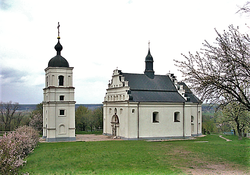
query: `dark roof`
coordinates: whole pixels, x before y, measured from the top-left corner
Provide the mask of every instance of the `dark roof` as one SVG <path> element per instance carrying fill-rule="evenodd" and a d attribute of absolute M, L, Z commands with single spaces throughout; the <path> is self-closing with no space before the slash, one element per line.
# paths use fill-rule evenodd
<path fill-rule="evenodd" d="M 128 81 L 128 84 L 130 88 L 130 97 L 131 95 L 130 101 L 143 102 L 175 102 L 180 103 L 185 102 L 185 99 L 179 94 L 172 81 L 169 77 L 168 75 L 155 75 L 153 79 L 150 78 L 144 74 L 143 74 L 142 74 L 120 73 L 125 77 L 125 81 Z"/>
<path fill-rule="evenodd" d="M 69 67 L 69 64 L 65 58 L 60 55 L 57 55 L 51 59 L 48 64 L 48 67 Z"/>
<path fill-rule="evenodd" d="M 58 38 L 58 43 L 54 46 L 56 47 L 54 47 L 57 52 L 57 55 L 55 57 L 51 58 L 48 64 L 48 67 L 69 67 L 69 63 L 68 62 L 65 58 L 61 56 L 61 51 L 63 48 L 61 44 L 60 43 L 60 42 Z"/>
<path fill-rule="evenodd" d="M 189 97 L 190 100 L 188 101 L 195 103 L 201 103 L 202 101 L 197 98 L 188 87 L 184 82 L 178 82 L 179 85 L 183 85 L 183 89 L 185 90 L 185 97 Z"/>
<path fill-rule="evenodd" d="M 145 61 L 148 61 L 153 62 L 153 58 L 150 52 L 150 49 L 148 49 L 148 53 L 145 59 Z"/>
<path fill-rule="evenodd" d="M 155 75 L 154 79 L 152 79 L 148 77 L 144 74 L 137 74 L 127 73 L 123 73 L 121 74 L 125 77 L 125 81 L 129 81 L 129 86 L 131 89 L 132 90 L 158 90 L 169 91 L 173 91 L 177 92 L 177 90 L 174 85 L 169 76 L 165 75 Z"/>
<path fill-rule="evenodd" d="M 131 97 L 132 95 L 131 101 L 142 102 L 172 102 L 181 103 L 185 102 L 184 98 L 177 92 L 158 91 L 142 91 L 132 90 L 131 93 Z"/>

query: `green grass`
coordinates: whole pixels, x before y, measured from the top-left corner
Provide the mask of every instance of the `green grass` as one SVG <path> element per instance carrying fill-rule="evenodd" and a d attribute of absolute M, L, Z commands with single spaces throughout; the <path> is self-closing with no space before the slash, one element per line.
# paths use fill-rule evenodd
<path fill-rule="evenodd" d="M 75 134 L 89 134 L 102 135 L 103 133 L 103 131 L 101 130 L 99 131 L 91 131 L 93 132 L 89 131 L 75 131 Z"/>
<path fill-rule="evenodd" d="M 33 153 L 27 158 L 27 164 L 21 169 L 19 173 L 29 172 L 31 174 L 182 174 L 186 168 L 191 169 L 197 167 L 202 167 L 207 164 L 228 163 L 233 165 L 237 168 L 246 169 L 249 165 L 249 159 L 250 143 L 249 139 L 239 141 L 235 136 L 223 136 L 234 141 L 230 142 L 227 142 L 216 135 L 210 135 L 203 138 L 199 138 L 194 140 L 158 142 L 136 141 L 112 141 L 90 142 L 71 142 L 49 143 L 40 143 Z"/>

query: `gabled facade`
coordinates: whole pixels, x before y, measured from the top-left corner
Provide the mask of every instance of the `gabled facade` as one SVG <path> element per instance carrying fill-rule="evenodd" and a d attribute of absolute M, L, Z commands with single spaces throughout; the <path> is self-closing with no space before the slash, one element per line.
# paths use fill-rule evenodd
<path fill-rule="evenodd" d="M 155 75 L 153 68 L 153 59 L 149 48 L 145 61 L 145 69 L 144 74 L 123 73 L 122 71 L 117 69 L 113 71 L 112 78 L 105 95 L 103 105 L 103 133 L 107 135 L 111 135 L 125 139 L 159 139 L 175 137 L 176 138 L 183 138 L 200 135 L 202 126 L 201 107 L 201 102 L 190 90 L 184 82 L 177 82 L 176 78 L 173 74 L 161 75 Z"/>
<path fill-rule="evenodd" d="M 74 97 L 73 76 L 73 67 L 69 67 L 67 60 L 61 56 L 62 46 L 59 41 L 60 37 L 58 35 L 58 42 L 55 48 L 58 54 L 49 61 L 48 66 L 45 70 L 45 87 L 43 90 L 44 97 L 43 106 L 43 136 L 48 142 L 65 141 L 75 141 L 75 104 Z"/>

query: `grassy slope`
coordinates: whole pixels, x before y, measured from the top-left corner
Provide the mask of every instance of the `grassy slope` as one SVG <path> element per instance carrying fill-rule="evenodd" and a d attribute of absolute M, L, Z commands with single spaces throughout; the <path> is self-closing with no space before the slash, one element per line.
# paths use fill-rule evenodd
<path fill-rule="evenodd" d="M 160 142 L 132 141 L 113 141 L 91 142 L 76 142 L 46 143 L 42 143 L 35 149 L 34 153 L 27 158 L 27 165 L 20 170 L 20 172 L 28 172 L 31 174 L 96 174 L 94 173 L 103 174 L 180 174 L 186 168 L 200 167 L 207 163 L 217 163 L 230 162 L 244 169 L 249 165 L 249 158 L 250 144 L 249 139 L 247 140 L 238 141 L 236 137 L 230 136 L 229 140 L 233 138 L 233 142 L 227 142 L 216 135 L 213 135 L 195 140 L 182 141 Z M 198 141 L 209 141 L 207 142 L 196 142 Z"/>

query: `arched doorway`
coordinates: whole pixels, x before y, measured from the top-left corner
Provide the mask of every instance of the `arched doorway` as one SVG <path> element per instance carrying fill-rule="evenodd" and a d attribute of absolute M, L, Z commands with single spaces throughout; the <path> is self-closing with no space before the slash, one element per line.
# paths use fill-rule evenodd
<path fill-rule="evenodd" d="M 112 116 L 111 122 L 112 134 L 112 136 L 118 137 L 116 136 L 119 136 L 119 119 L 116 113 Z"/>

